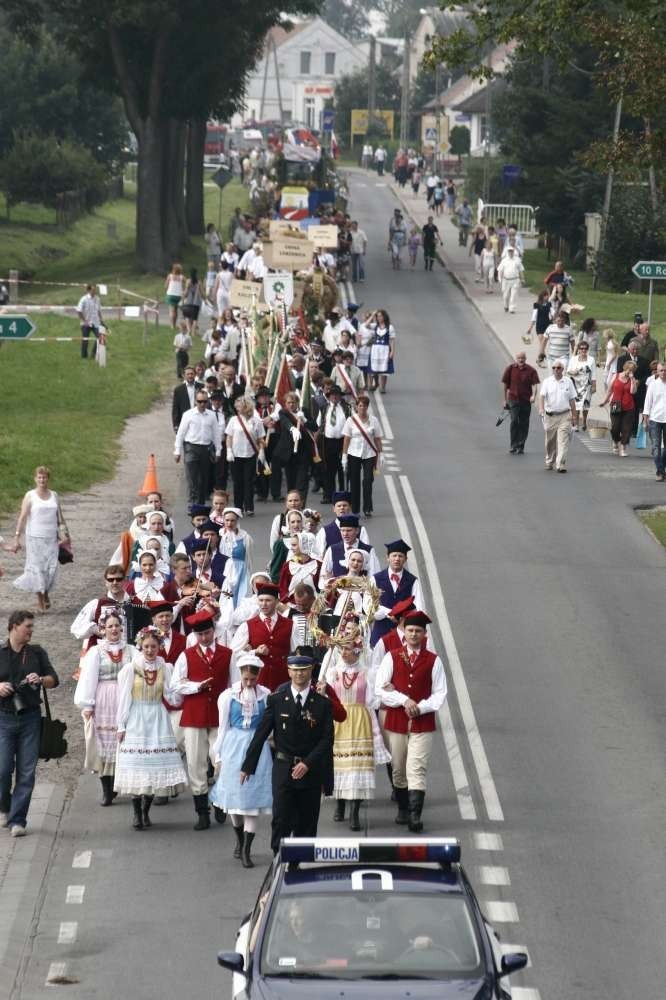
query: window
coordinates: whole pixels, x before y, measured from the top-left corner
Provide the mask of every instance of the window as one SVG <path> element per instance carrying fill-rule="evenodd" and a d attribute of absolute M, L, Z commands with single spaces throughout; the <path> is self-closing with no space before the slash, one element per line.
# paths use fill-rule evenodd
<path fill-rule="evenodd" d="M 309 75 L 311 71 L 311 53 L 308 51 L 301 51 L 300 56 L 300 73 L 303 75 Z"/>
<path fill-rule="evenodd" d="M 325 52 L 325 75 L 335 75 L 335 62 L 336 54 L 333 52 Z"/>
<path fill-rule="evenodd" d="M 311 97 L 304 97 L 303 113 L 304 123 L 310 129 L 315 127 L 315 98 Z"/>

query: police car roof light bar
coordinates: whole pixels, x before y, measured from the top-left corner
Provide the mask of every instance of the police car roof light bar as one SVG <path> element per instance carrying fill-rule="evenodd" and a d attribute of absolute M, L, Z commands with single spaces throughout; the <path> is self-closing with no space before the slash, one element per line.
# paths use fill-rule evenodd
<path fill-rule="evenodd" d="M 287 838 L 282 840 L 280 848 L 280 862 L 285 863 L 328 863 L 332 864 L 349 863 L 421 863 L 430 862 L 442 864 L 460 863 L 461 849 L 459 840 L 452 838 L 397 838 L 393 839 L 379 838 Z"/>

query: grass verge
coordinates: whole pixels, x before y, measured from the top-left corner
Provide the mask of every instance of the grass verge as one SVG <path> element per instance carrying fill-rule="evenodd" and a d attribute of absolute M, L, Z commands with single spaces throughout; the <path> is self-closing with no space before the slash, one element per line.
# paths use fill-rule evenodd
<path fill-rule="evenodd" d="M 592 272 L 568 269 L 575 282 L 570 299 L 585 306 L 584 312 L 579 314 L 580 320 L 593 315 L 602 325 L 605 321 L 621 324 L 617 331 L 624 333 L 632 327 L 634 312 L 642 312 L 647 319 L 648 302 L 647 283 L 643 283 L 644 293 L 616 293 L 592 287 Z M 546 250 L 526 250 L 524 257 L 527 284 L 535 294 L 542 290 L 544 278 L 553 268 L 555 257 L 548 260 Z M 662 348 L 666 345 L 666 295 L 658 295 L 653 296 L 652 334 L 659 342 Z"/>
<path fill-rule="evenodd" d="M 638 511 L 638 515 L 662 546 L 666 547 L 666 507 L 658 507 L 651 510 L 642 510 Z"/>
<path fill-rule="evenodd" d="M 52 468 L 55 486 L 60 493 L 84 490 L 93 483 L 111 479 L 119 453 L 119 439 L 126 419 L 148 410 L 159 397 L 173 366 L 170 330 L 150 334 L 147 345 L 143 346 L 143 323 L 124 321 L 111 324 L 106 368 L 80 358 L 80 343 L 19 343 L 3 342 L 0 346 L 0 397 L 3 401 L 3 420 L 0 426 L 0 516 L 15 510 L 24 492 L 32 486 L 32 472 L 37 465 L 46 464 Z M 39 337 L 79 336 L 78 322 L 69 318 L 45 316 L 37 319 Z"/>
<path fill-rule="evenodd" d="M 130 296 L 122 296 L 120 303 L 116 290 L 118 285 L 142 296 L 163 301 L 165 274 L 141 273 L 134 262 L 135 214 L 136 210 L 135 193 L 131 184 L 127 184 L 124 198 L 103 204 L 93 213 L 79 220 L 66 231 L 60 231 L 49 221 L 51 213 L 39 206 L 19 205 L 12 210 L 12 221 L 0 218 L 0 277 L 6 277 L 10 268 L 17 268 L 22 275 L 37 281 L 71 282 L 81 286 L 90 281 L 107 284 L 110 290 L 102 305 L 134 304 L 138 301 Z M 221 225 L 221 237 L 227 238 L 230 217 L 235 206 L 247 211 L 249 205 L 247 190 L 237 181 L 230 182 L 221 193 L 207 178 L 204 188 L 204 219 Z M 20 301 L 32 303 L 65 304 L 77 303 L 80 293 L 79 288 L 46 287 L 35 284 L 20 286 Z M 205 245 L 201 237 L 183 247 L 181 261 L 186 269 L 197 267 L 202 274 L 206 267 Z"/>

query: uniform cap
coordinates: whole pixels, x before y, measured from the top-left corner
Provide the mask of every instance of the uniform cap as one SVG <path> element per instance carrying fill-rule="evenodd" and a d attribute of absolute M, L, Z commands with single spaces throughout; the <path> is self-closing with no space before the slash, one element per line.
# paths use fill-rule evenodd
<path fill-rule="evenodd" d="M 287 657 L 288 666 L 293 667 L 300 667 L 311 666 L 313 663 L 313 657 L 310 655 L 300 654 L 296 654 Z"/>

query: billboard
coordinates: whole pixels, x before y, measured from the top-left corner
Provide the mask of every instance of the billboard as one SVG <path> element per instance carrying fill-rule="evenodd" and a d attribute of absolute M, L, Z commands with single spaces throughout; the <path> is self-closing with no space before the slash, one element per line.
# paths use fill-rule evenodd
<path fill-rule="evenodd" d="M 369 114 L 367 110 L 359 109 L 353 109 L 351 112 L 351 132 L 352 140 L 355 135 L 365 135 L 368 129 Z M 383 120 L 389 133 L 390 138 L 393 138 L 394 132 L 394 112 L 390 110 L 375 110 L 374 117 Z"/>

